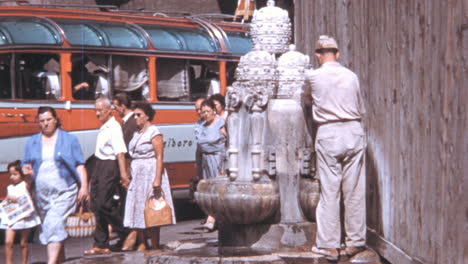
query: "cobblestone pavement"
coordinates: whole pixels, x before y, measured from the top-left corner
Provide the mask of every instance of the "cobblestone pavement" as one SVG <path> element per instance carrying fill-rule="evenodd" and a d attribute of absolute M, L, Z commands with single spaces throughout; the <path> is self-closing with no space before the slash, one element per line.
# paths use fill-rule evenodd
<path fill-rule="evenodd" d="M 112 254 L 112 257 L 108 256 L 90 257 L 84 257 L 83 252 L 91 247 L 93 242 L 92 237 L 88 237 L 84 238 L 70 238 L 66 240 L 65 246 L 66 262 L 71 263 L 144 263 L 144 254 L 139 252 L 121 253 L 117 252 Z M 171 241 L 194 239 L 204 239 L 217 238 L 217 232 L 207 233 L 200 229 L 200 219 L 192 220 L 180 222 L 176 225 L 163 227 L 161 229 L 161 243 L 165 244 Z M 46 263 L 47 259 L 46 247 L 41 245 L 40 243 L 29 243 L 29 259 L 28 263 L 38 264 L 42 263 Z M 14 244 L 14 252 L 13 263 L 21 263 L 20 247 L 19 244 Z M 0 250 L 0 263 L 4 263 L 4 258 L 5 254 L 4 245 L 1 245 Z M 152 253 L 149 250 L 146 254 Z"/>
<path fill-rule="evenodd" d="M 115 252 L 109 255 L 101 256 L 83 256 L 83 252 L 91 247 L 93 241 L 92 237 L 82 238 L 70 238 L 65 242 L 66 260 L 66 264 L 93 264 L 128 263 L 137 264 L 141 263 L 156 264 L 214 264 L 225 263 L 230 264 L 235 263 L 288 264 L 312 264 L 329 263 L 328 261 L 310 252 L 309 248 L 291 252 L 279 252 L 275 253 L 267 252 L 259 252 L 243 248 L 223 248 L 222 253 L 217 246 L 217 232 L 207 233 L 200 228 L 200 219 L 180 222 L 176 225 L 161 228 L 161 242 L 165 248 L 164 251 L 158 250 L 139 252 Z M 374 251 L 368 250 L 355 259 L 350 259 L 344 256 L 336 263 L 341 264 L 359 263 L 376 264 L 381 263 Z M 46 248 L 38 243 L 32 243 L 29 245 L 30 251 L 30 255 L 28 263 L 39 264 L 46 263 L 47 258 L 46 253 Z M 13 263 L 20 263 L 20 248 L 16 243 Z M 4 247 L 0 247 L 0 263 L 4 262 Z M 363 258 L 368 259 L 373 259 L 376 261 L 360 261 L 359 258 Z"/>

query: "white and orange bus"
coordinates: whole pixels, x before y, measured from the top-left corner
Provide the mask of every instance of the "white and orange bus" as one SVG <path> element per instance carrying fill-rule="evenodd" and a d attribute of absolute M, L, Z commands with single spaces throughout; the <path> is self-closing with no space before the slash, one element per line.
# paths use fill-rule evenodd
<path fill-rule="evenodd" d="M 80 141 L 86 159 L 94 152 L 97 129 L 101 126 L 94 113 L 94 99 L 102 95 L 112 98 L 116 92 L 128 92 L 134 101 L 145 100 L 150 102 L 157 113 L 154 121 L 163 133 L 165 142 L 165 166 L 168 171 L 175 197 L 183 196 L 189 184 L 189 179 L 196 174 L 194 159 L 195 146 L 193 128 L 197 118 L 193 104 L 195 98 L 206 95 L 210 81 L 214 78 L 219 82 L 219 90 L 223 94 L 234 77 L 233 72 L 241 56 L 251 50 L 250 36 L 241 24 L 200 16 L 169 16 L 159 13 L 136 13 L 116 11 L 98 11 L 36 6 L 2 6 L 0 12 L 0 200 L 5 196 L 5 187 L 9 182 L 6 170 L 7 163 L 22 157 L 25 139 L 40 130 L 36 120 L 36 111 L 39 106 L 46 105 L 56 108 L 64 129 L 76 135 Z M 76 90 L 79 83 L 88 82 L 89 90 Z"/>

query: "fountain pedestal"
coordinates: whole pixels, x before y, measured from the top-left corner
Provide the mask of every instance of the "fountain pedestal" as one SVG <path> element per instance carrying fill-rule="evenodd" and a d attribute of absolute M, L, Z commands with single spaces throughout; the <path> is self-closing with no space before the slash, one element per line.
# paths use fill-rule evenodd
<path fill-rule="evenodd" d="M 263 224 L 245 225 L 226 223 L 221 222 L 218 233 L 220 247 L 248 247 L 255 250 L 276 251 L 284 251 L 293 250 L 298 247 L 310 249 L 315 241 L 316 231 L 316 223 L 304 222 L 292 224 L 283 223 L 269 224 L 267 223 Z"/>

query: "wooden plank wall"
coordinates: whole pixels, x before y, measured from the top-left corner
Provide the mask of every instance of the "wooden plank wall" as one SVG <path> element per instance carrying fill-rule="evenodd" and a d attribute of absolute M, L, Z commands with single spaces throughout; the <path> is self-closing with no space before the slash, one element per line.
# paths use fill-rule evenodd
<path fill-rule="evenodd" d="M 299 50 L 313 56 L 314 43 L 322 33 L 337 37 L 341 51 L 341 62 L 359 74 L 367 106 L 366 128 L 368 136 L 367 166 L 367 201 L 369 236 L 368 243 L 375 247 L 390 263 L 468 263 L 468 241 L 465 237 L 468 232 L 467 182 L 468 170 L 468 129 L 467 120 L 468 86 L 468 0 L 431 1 L 427 0 L 400 0 L 386 1 L 364 0 L 295 0 L 295 38 Z"/>

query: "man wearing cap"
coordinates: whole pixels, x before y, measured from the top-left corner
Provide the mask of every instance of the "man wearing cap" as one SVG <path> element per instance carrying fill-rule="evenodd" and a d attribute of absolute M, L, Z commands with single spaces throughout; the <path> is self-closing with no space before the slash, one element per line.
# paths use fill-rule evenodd
<path fill-rule="evenodd" d="M 339 55 L 337 42 L 332 38 L 327 36 L 320 36 L 316 46 L 315 54 L 320 67 L 307 73 L 307 78 L 311 89 L 313 118 L 318 127 L 316 139 L 317 175 L 320 181 L 321 193 L 316 213 L 317 223 L 317 231 L 316 246 L 312 247 L 312 252 L 323 255 L 329 260 L 338 260 L 341 241 L 340 202 L 340 197 L 343 197 L 346 253 L 351 256 L 365 249 L 366 225 L 365 196 L 365 175 L 364 156 L 366 145 L 365 135 L 361 121 L 365 111 L 358 78 L 354 73 L 337 62 Z"/>

